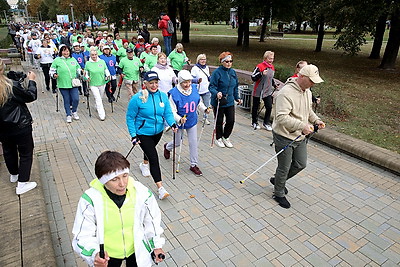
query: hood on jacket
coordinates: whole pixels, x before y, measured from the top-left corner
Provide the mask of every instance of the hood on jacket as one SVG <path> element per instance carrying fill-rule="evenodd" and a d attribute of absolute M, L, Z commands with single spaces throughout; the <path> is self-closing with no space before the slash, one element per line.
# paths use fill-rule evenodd
<path fill-rule="evenodd" d="M 162 19 L 167 21 L 171 19 L 170 18 L 168 15 L 164 15 L 163 14 Z"/>

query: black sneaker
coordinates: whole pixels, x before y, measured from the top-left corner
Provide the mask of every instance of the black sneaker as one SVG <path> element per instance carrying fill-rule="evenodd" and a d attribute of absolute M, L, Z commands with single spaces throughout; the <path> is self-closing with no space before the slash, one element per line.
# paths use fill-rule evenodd
<path fill-rule="evenodd" d="M 57 93 L 56 89 L 52 89 L 52 93 L 55 94 Z"/>
<path fill-rule="evenodd" d="M 270 182 L 273 186 L 275 183 L 275 178 L 273 177 L 270 178 Z M 284 191 L 285 192 L 283 193 L 288 194 L 288 190 L 285 186 Z"/>
<path fill-rule="evenodd" d="M 110 103 L 113 103 L 113 99 L 111 98 L 112 97 L 108 98 L 108 102 Z"/>
<path fill-rule="evenodd" d="M 114 96 L 111 96 L 112 100 L 115 101 L 116 100 Z"/>
<path fill-rule="evenodd" d="M 280 206 L 287 209 L 291 207 L 291 206 L 287 199 L 285 198 L 287 197 L 278 197 L 274 195 L 273 198 Z"/>

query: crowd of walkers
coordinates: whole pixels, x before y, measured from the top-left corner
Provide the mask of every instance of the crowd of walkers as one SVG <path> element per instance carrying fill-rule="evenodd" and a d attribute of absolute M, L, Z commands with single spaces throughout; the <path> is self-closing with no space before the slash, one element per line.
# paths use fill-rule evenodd
<path fill-rule="evenodd" d="M 213 144 L 221 148 L 233 148 L 234 144 L 230 138 L 235 124 L 235 104 L 242 104 L 238 91 L 239 79 L 233 67 L 234 55 L 228 51 L 220 53 L 218 60 L 220 64 L 211 74 L 206 54 L 199 54 L 192 67 L 181 43 L 176 44 L 175 49 L 171 49 L 170 18 L 163 13 L 158 24 L 163 36 L 163 48 L 157 38 L 150 39 L 150 34 L 147 30 L 129 40 L 121 38 L 118 32 L 99 31 L 92 33 L 90 29 L 74 28 L 64 28 L 60 25 L 12 25 L 15 29 L 14 41 L 22 56 L 34 70 L 42 69 L 46 91 L 62 95 L 67 124 L 79 120 L 78 110 L 80 94 L 88 97 L 93 96 L 99 120 L 103 122 L 106 118 L 103 99 L 105 93 L 110 104 L 116 101 L 116 89 L 124 86 L 128 100 L 126 123 L 133 147 L 139 145 L 143 153 L 143 160 L 139 165 L 142 176 L 152 176 L 160 200 L 167 198 L 170 194 L 163 184 L 157 146 L 162 136 L 171 129 L 171 140 L 163 145 L 163 156 L 168 160 L 173 157 L 173 174 L 179 171 L 180 159 L 176 167 L 175 155 L 177 148 L 182 149 L 183 139 L 187 135 L 190 158 L 189 170 L 196 176 L 202 175 L 199 165 L 197 125 L 211 124 L 209 113 L 213 113 Z M 130 162 L 118 152 L 106 151 L 101 154 L 95 164 L 96 177 L 90 184 L 91 188 L 85 192 L 79 202 L 74 227 L 73 248 L 92 266 L 120 266 L 123 259 L 128 266 L 148 266 L 153 261 L 157 263 L 163 260 L 164 254 L 160 211 L 152 193 L 129 175 Z M 278 157 L 278 165 L 275 175 L 269 180 L 274 186 L 274 198 L 281 207 L 288 208 L 286 181 L 305 168 L 307 156 L 306 146 L 307 136 L 317 128 L 325 128 L 324 124 L 312 110 L 311 86 L 322 81 L 317 67 L 304 61 L 297 62 L 295 74 L 284 84 L 274 80 L 274 51 L 265 51 L 263 61 L 254 68 L 251 78 L 254 82 L 252 97 L 252 112 L 251 127 L 255 130 L 259 129 L 260 100 L 264 103 L 265 113 L 262 125 L 267 131 L 272 131 Z M 16 129 L 14 135 L 0 130 L 0 140 L 3 144 L 11 182 L 18 182 L 17 194 L 22 194 L 36 187 L 36 183 L 28 182 L 32 159 L 33 147 L 31 117 L 24 103 L 36 100 L 35 74 L 29 73 L 29 89 L 22 95 L 20 85 L 3 77 L 4 63 L 0 67 L 0 78 L 6 82 L 0 89 L 0 101 L 1 129 L 10 125 Z M 24 118 L 10 118 L 10 107 L 18 105 L 12 102 L 21 102 L 20 106 L 26 113 Z M 129 210 L 134 210 L 135 216 L 129 217 Z M 22 157 L 18 167 L 18 153 Z M 103 216 L 105 212 L 111 216 Z"/>

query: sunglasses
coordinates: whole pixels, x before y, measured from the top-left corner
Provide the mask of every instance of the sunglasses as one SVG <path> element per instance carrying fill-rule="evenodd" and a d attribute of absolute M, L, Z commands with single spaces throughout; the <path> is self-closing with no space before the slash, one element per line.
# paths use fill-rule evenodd
<path fill-rule="evenodd" d="M 225 60 L 227 61 L 223 61 L 226 63 L 233 63 L 233 60 Z"/>

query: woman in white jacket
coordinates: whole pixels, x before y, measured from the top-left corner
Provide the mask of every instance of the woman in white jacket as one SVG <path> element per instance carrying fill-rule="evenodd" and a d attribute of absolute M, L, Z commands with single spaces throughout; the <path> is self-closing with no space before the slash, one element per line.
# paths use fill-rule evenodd
<path fill-rule="evenodd" d="M 95 164 L 95 173 L 97 177 L 90 184 L 91 188 L 85 191 L 79 201 L 73 229 L 74 238 L 72 242 L 73 249 L 91 266 L 120 266 L 125 259 L 127 267 L 135 266 L 144 267 L 151 266 L 153 261 L 157 263 L 161 262 L 165 256 L 162 247 L 166 241 L 160 236 L 163 232 L 161 225 L 161 213 L 153 194 L 149 189 L 129 176 L 129 163 L 124 156 L 117 152 L 105 151 L 98 158 Z M 104 258 L 101 257 L 101 246 L 104 246 Z"/>
<path fill-rule="evenodd" d="M 192 67 L 191 72 L 191 74 L 194 78 L 201 79 L 201 83 L 200 81 L 198 88 L 198 91 L 202 99 L 202 101 L 206 107 L 210 107 L 210 102 L 211 94 L 208 88 L 210 83 L 209 81 L 210 79 L 210 73 L 209 68 L 206 63 L 207 63 L 207 59 L 205 54 L 198 54 L 196 64 Z M 207 124 L 211 124 L 210 123 L 205 117 L 206 115 L 204 113 L 204 120 L 205 118 Z"/>
<path fill-rule="evenodd" d="M 177 84 L 177 78 L 171 66 L 169 66 L 167 62 L 167 58 L 166 54 L 161 52 L 162 53 L 158 53 L 158 57 L 157 64 L 150 70 L 157 72 L 159 79 L 159 90 L 165 93 L 167 93 L 174 87 L 172 83 Z"/>

